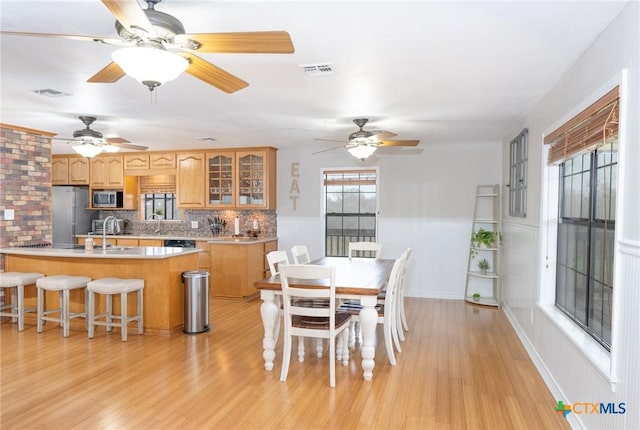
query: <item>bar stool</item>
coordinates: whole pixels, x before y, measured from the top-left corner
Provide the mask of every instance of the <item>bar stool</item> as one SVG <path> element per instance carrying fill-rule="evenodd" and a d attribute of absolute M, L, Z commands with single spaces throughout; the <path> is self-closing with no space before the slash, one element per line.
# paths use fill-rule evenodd
<path fill-rule="evenodd" d="M 63 337 L 69 337 L 69 331 L 70 319 L 80 317 L 87 318 L 86 308 L 87 298 L 86 285 L 92 278 L 81 276 L 55 275 L 39 278 L 36 283 L 37 291 L 37 333 L 43 332 L 43 326 L 45 321 L 59 322 L 63 329 Z M 77 289 L 85 289 L 84 312 L 70 313 L 70 290 Z M 59 291 L 60 308 L 55 309 L 46 310 L 45 291 Z M 59 313 L 58 317 L 47 316 L 53 313 Z"/>
<path fill-rule="evenodd" d="M 24 331 L 24 316 L 26 312 L 35 312 L 35 308 L 24 308 L 24 287 L 33 284 L 40 278 L 44 277 L 44 274 L 34 272 L 30 273 L 20 272 L 5 272 L 0 274 L 0 289 L 12 288 L 12 296 L 11 303 L 0 306 L 0 316 L 12 317 L 12 322 L 18 322 L 18 331 Z"/>
<path fill-rule="evenodd" d="M 138 321 L 138 334 L 143 334 L 143 299 L 144 279 L 105 278 L 101 278 L 88 283 L 87 288 L 89 296 L 88 301 L 88 322 L 89 326 L 88 331 L 88 338 L 94 338 L 94 325 L 106 326 L 109 333 L 113 324 L 112 319 L 120 320 L 121 336 L 123 342 L 127 342 L 127 326 L 130 321 Z M 136 315 L 128 316 L 127 309 L 127 294 L 134 291 L 137 292 L 137 311 Z M 95 293 L 106 295 L 106 313 L 95 315 Z M 121 311 L 120 315 L 112 315 L 112 296 L 120 293 Z M 99 321 L 97 320 L 105 317 L 105 321 Z"/>

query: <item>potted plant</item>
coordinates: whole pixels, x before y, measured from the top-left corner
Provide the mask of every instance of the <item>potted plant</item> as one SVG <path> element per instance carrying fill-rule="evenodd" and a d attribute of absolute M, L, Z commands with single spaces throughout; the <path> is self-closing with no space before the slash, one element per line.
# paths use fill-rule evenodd
<path fill-rule="evenodd" d="M 481 228 L 473 233 L 471 240 L 471 256 L 474 257 L 477 253 L 474 248 L 492 248 L 497 238 L 501 238 L 500 233 Z"/>
<path fill-rule="evenodd" d="M 485 258 L 484 258 L 478 262 L 478 267 L 480 270 L 482 274 L 486 274 L 490 267 L 488 260 Z"/>
<path fill-rule="evenodd" d="M 473 300 L 478 301 L 479 301 L 481 296 L 480 295 L 479 293 L 474 293 L 472 296 Z"/>

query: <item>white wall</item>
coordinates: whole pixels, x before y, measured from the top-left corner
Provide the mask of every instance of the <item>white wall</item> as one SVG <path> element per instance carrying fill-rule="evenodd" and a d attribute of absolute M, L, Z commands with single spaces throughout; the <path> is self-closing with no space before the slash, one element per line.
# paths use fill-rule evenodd
<path fill-rule="evenodd" d="M 569 414 L 570 423 L 575 427 L 611 429 L 623 428 L 640 429 L 640 249 L 640 163 L 639 100 L 640 4 L 635 1 L 629 3 L 620 15 L 594 42 L 532 111 L 521 127 L 529 127 L 529 175 L 528 214 L 526 219 L 513 218 L 503 215 L 503 298 L 505 311 L 556 398 L 570 404 L 581 402 L 626 403 L 626 414 Z M 545 303 L 554 300 L 546 289 L 553 291 L 554 268 L 552 264 L 547 268 L 547 252 L 554 254 L 554 238 L 547 235 L 543 155 L 542 137 L 569 118 L 622 77 L 627 76 L 621 99 L 621 121 L 618 210 L 616 225 L 616 244 L 614 290 L 614 336 L 611 356 L 585 339 L 578 340 L 560 316 L 554 314 Z M 503 182 L 507 182 L 509 147 L 506 140 L 503 146 Z"/>
<path fill-rule="evenodd" d="M 445 298 L 463 298 L 476 184 L 499 184 L 501 176 L 501 142 L 488 142 L 443 144 L 435 142 L 423 142 L 416 149 L 406 148 L 388 153 L 383 153 L 364 163 L 354 158 L 343 149 L 317 155 L 310 155 L 314 150 L 283 149 L 278 151 L 278 226 L 279 248 L 289 250 L 295 244 L 307 244 L 312 258 L 323 255 L 322 186 L 321 170 L 326 168 L 361 167 L 377 167 L 379 172 L 379 212 L 378 237 L 383 246 L 383 257 L 396 258 L 408 247 L 412 248 L 412 263 L 408 270 L 406 292 L 407 296 Z M 292 177 L 292 163 L 298 163 L 299 177 Z M 296 210 L 293 210 L 291 195 L 299 196 Z M 299 194 L 295 188 L 291 186 L 294 179 L 298 182 Z"/>

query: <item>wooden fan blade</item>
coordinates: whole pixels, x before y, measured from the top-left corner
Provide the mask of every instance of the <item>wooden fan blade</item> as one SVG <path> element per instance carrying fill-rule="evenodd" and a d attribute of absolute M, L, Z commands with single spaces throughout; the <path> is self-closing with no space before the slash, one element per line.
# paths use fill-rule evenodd
<path fill-rule="evenodd" d="M 87 80 L 87 82 L 94 83 L 113 83 L 125 76 L 125 72 L 120 68 L 120 66 L 113 62 L 112 62 L 102 69 L 93 76 Z"/>
<path fill-rule="evenodd" d="M 182 56 L 190 61 L 190 64 L 186 71 L 189 74 L 227 93 L 233 93 L 248 86 L 248 83 L 201 58 L 193 54 L 186 52 L 178 52 L 177 54 Z"/>
<path fill-rule="evenodd" d="M 380 141 L 380 145 L 377 146 L 416 146 L 418 145 L 420 141 L 418 140 L 386 140 L 384 141 Z"/>
<path fill-rule="evenodd" d="M 315 152 L 312 153 L 312 155 L 318 154 L 335 150 L 336 149 L 344 148 L 345 146 L 346 145 L 343 145 L 339 146 L 323 150 Z"/>
<path fill-rule="evenodd" d="M 148 149 L 148 147 L 144 146 L 127 143 L 111 142 L 110 140 L 112 139 L 108 138 L 104 140 L 110 145 L 115 147 L 134 150 L 143 151 Z M 123 141 L 127 142 L 129 142 L 123 139 L 122 139 Z"/>
<path fill-rule="evenodd" d="M 124 144 L 131 143 L 131 142 L 125 139 L 118 137 L 112 137 L 110 138 L 104 138 L 104 141 L 115 146 L 116 146 L 119 144 Z"/>
<path fill-rule="evenodd" d="M 143 9 L 142 10 L 136 0 L 102 0 L 103 4 L 107 7 L 114 17 L 125 27 L 135 33 L 137 29 L 142 29 L 151 37 L 157 37 L 157 34 L 146 15 Z"/>
<path fill-rule="evenodd" d="M 188 34 L 176 36 L 176 42 L 180 43 L 180 41 L 187 39 L 195 40 L 201 44 L 196 52 L 211 53 L 294 53 L 294 48 L 289 35 L 286 31 L 264 31 L 262 32 L 211 33 Z"/>
<path fill-rule="evenodd" d="M 373 133 L 372 137 L 374 137 L 378 140 L 384 140 L 397 136 L 397 134 L 388 131 L 380 130 L 373 130 L 372 133 Z"/>
<path fill-rule="evenodd" d="M 5 31 L 0 31 L 0 34 L 4 36 L 19 36 L 34 37 L 55 38 L 71 40 L 98 42 L 108 44 L 124 46 L 130 46 L 131 44 L 120 39 L 112 38 L 108 38 L 97 36 L 76 35 L 64 34 L 42 33 L 21 32 Z"/>

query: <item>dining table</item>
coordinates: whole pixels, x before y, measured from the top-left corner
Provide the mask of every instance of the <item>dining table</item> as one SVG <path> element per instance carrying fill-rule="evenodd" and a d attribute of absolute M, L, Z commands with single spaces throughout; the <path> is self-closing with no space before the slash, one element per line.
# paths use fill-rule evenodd
<path fill-rule="evenodd" d="M 371 381 L 375 362 L 375 341 L 378 316 L 376 309 L 378 294 L 385 289 L 394 263 L 393 259 L 335 257 L 323 257 L 313 261 L 309 264 L 335 267 L 336 298 L 340 300 L 345 299 L 352 299 L 359 300 L 362 306 L 359 317 L 362 334 L 362 342 L 361 351 L 363 375 L 364 381 Z M 260 312 L 264 328 L 263 349 L 263 356 L 265 363 L 265 369 L 269 371 L 273 370 L 275 354 L 275 348 L 279 329 L 280 307 L 278 297 L 282 295 L 280 278 L 278 274 L 253 283 L 260 292 L 260 297 L 262 301 Z M 303 282 L 292 279 L 290 285 L 312 287 L 320 285 L 307 281 Z"/>

